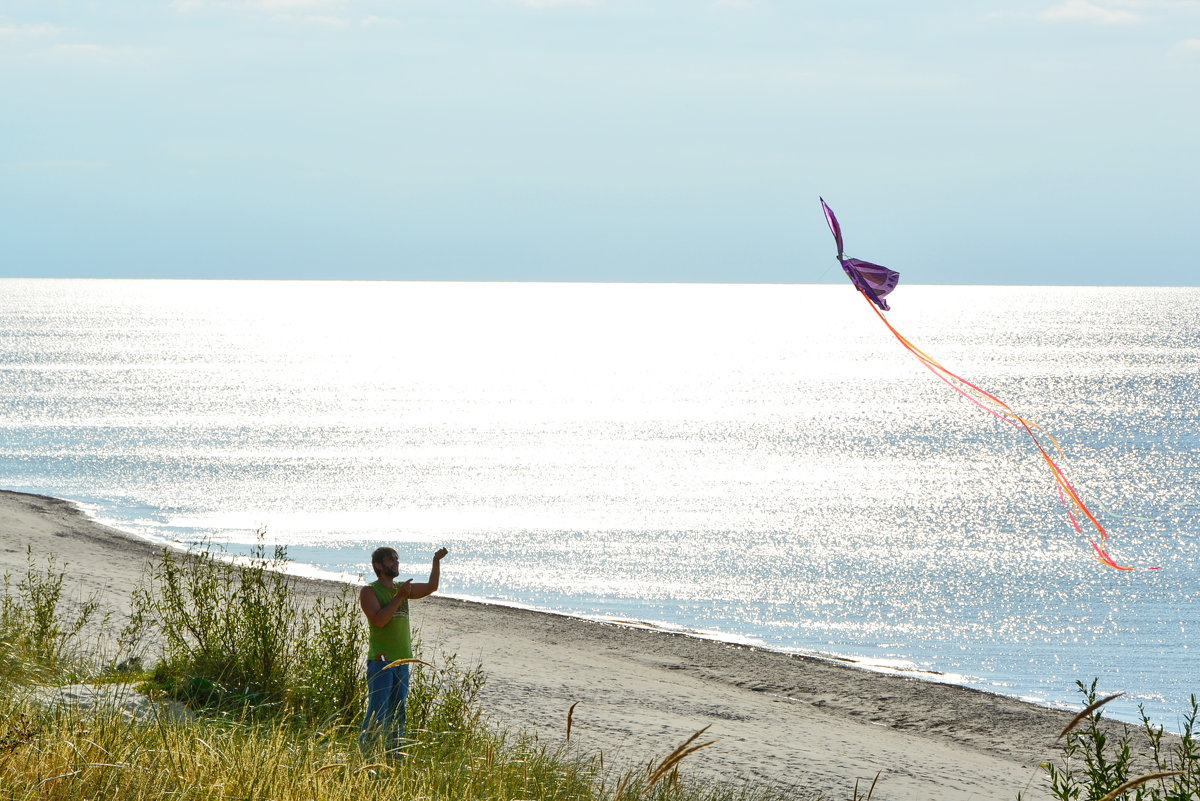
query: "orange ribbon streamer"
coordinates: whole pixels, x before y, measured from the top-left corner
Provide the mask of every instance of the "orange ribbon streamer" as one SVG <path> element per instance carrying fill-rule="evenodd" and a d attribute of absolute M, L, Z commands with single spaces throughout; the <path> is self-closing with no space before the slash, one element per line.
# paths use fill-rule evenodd
<path fill-rule="evenodd" d="M 897 340 L 937 377 L 972 403 L 1006 423 L 1022 428 L 1029 436 L 1054 477 L 1061 499 L 1069 498 L 1074 507 L 1087 519 L 1099 534 L 1098 540 L 1090 537 L 1090 543 L 1098 560 L 1111 568 L 1126 571 L 1136 568 L 1118 564 L 1107 550 L 1108 532 L 1092 513 L 1035 433 L 1035 429 L 1041 431 L 1052 444 L 1059 457 L 1065 459 L 1065 455 L 1057 440 L 1035 423 L 1018 415 L 1003 401 L 947 369 L 917 347 L 895 329 L 868 295 L 860 290 L 861 294 L 875 313 Z M 1073 511 L 1068 507 L 1068 516 L 1076 531 L 1082 534 L 1082 529 Z"/>

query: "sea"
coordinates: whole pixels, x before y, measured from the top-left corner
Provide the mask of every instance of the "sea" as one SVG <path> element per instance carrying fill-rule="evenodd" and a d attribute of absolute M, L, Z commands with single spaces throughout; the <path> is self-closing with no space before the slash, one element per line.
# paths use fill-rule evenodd
<path fill-rule="evenodd" d="M 892 294 L 888 322 L 931 358 L 1005 402 L 1062 447 L 1055 459 L 1109 534 L 1108 549 L 1130 572 L 1103 566 L 1068 517 L 1047 465 L 1026 434 L 966 402 L 907 352 L 849 285 L 754 285 L 87 280 L 4 279 L 0 281 L 0 488 L 70 498 L 102 522 L 152 541 L 246 553 L 258 543 L 285 546 L 296 572 L 359 581 L 369 573 L 369 552 L 383 543 L 400 549 L 404 574 L 423 578 L 433 550 L 446 545 L 442 593 L 849 661 L 868 669 L 961 684 L 1057 707 L 1080 708 L 1079 681 L 1123 694 L 1108 714 L 1179 730 L 1200 682 L 1200 503 L 1200 288 L 903 285 Z"/>

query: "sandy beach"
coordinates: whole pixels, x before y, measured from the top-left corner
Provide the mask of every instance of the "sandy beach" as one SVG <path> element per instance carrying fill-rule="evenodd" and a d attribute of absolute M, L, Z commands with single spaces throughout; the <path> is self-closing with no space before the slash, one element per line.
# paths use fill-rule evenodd
<path fill-rule="evenodd" d="M 602 751 L 606 765 L 621 768 L 659 759 L 700 728 L 718 742 L 684 763 L 691 776 L 794 788 L 799 799 L 819 793 L 830 799 L 851 799 L 856 778 L 864 790 L 879 773 L 874 798 L 883 801 L 1012 801 L 1020 791 L 1028 799 L 1047 798 L 1037 764 L 1054 756 L 1053 741 L 1071 714 L 952 685 L 867 671 L 833 661 L 786 654 L 649 629 L 445 598 L 433 597 L 413 604 L 413 616 L 426 644 L 458 655 L 461 664 L 481 664 L 488 677 L 482 700 L 488 716 L 498 725 L 526 729 L 546 741 L 562 740 L 569 706 L 577 702 L 571 744 L 586 751 Z M 40 569 L 51 554 L 85 593 L 97 593 L 111 630 L 120 628 L 133 589 L 161 549 L 91 520 L 65 500 L 0 491 L 0 572 L 16 576 L 25 572 L 28 548 Z M 343 585 L 298 578 L 306 592 L 339 593 Z M 453 558 L 444 563 L 443 586 L 453 584 Z"/>

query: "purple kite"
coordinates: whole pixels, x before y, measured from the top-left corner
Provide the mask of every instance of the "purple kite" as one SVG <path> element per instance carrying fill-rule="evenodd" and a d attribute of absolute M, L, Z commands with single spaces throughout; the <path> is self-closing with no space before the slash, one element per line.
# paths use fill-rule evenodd
<path fill-rule="evenodd" d="M 1003 401 L 945 368 L 897 331 L 881 312 L 890 310 L 884 298 L 899 284 L 899 273 L 885 267 L 857 259 L 845 257 L 841 227 L 831 208 L 820 198 L 826 219 L 837 245 L 837 257 L 843 269 L 860 293 L 873 305 L 872 309 L 897 340 L 937 377 L 974 404 L 1004 422 L 1022 429 L 1027 433 L 1054 478 L 1060 497 L 1068 508 L 1068 517 L 1077 532 L 1084 533 L 1080 517 L 1093 526 L 1099 538 L 1091 538 L 1091 544 L 1098 561 L 1117 570 L 1131 570 L 1135 568 L 1119 564 L 1108 551 L 1108 532 L 1087 506 L 1052 455 L 1052 451 L 1063 457 L 1062 448 L 1052 435 L 1041 431 L 1048 443 L 1044 443 L 1036 432 L 1042 430 L 1037 424 L 1019 415 Z"/>
<path fill-rule="evenodd" d="M 886 311 L 890 310 L 885 298 L 899 283 L 899 273 L 883 266 L 853 258 L 847 258 L 844 253 L 844 245 L 840 226 L 834 213 L 821 197 L 819 198 L 826 218 L 837 245 L 837 257 L 843 269 L 858 290 L 882 310 Z"/>

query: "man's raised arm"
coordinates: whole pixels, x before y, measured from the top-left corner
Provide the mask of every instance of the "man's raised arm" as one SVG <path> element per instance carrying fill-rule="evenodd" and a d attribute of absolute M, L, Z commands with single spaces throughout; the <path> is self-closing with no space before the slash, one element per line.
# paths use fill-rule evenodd
<path fill-rule="evenodd" d="M 448 551 L 444 546 L 434 553 L 428 581 L 424 583 L 409 582 L 400 592 L 408 591 L 406 597 L 410 599 L 417 599 L 429 596 L 438 589 L 440 577 L 440 561 L 447 555 Z"/>

